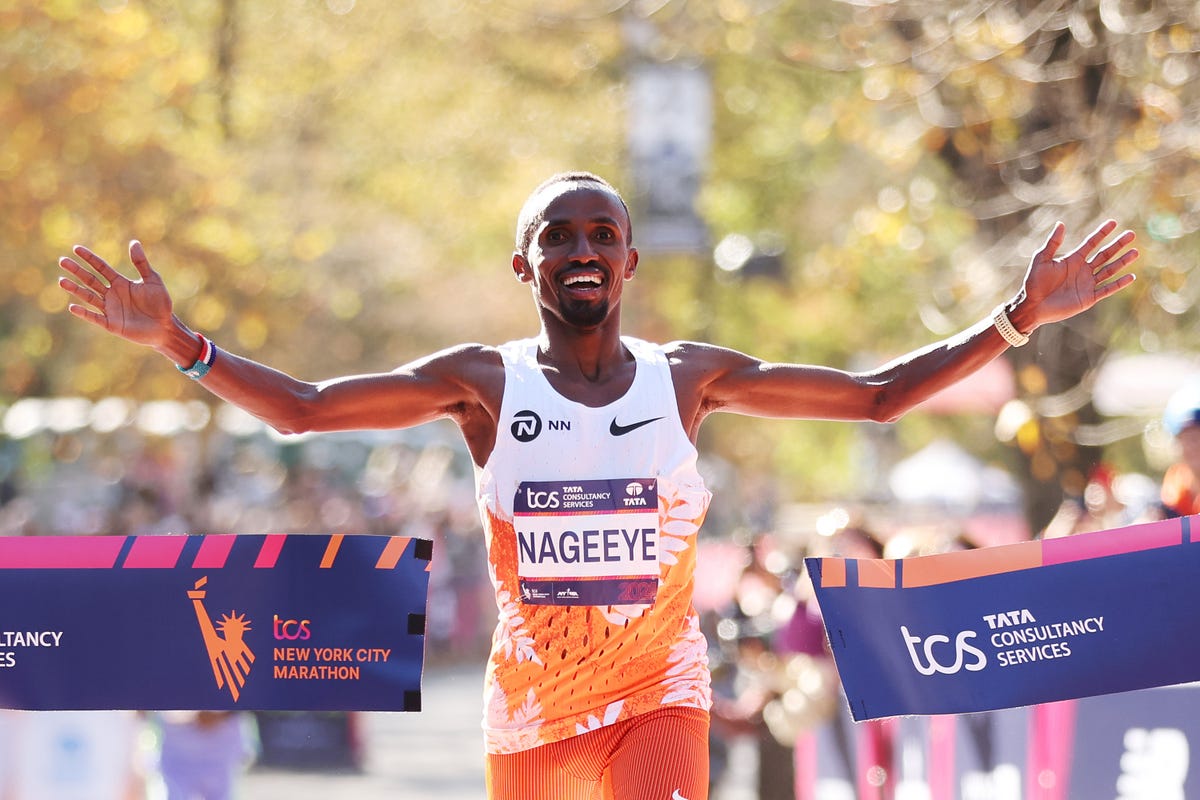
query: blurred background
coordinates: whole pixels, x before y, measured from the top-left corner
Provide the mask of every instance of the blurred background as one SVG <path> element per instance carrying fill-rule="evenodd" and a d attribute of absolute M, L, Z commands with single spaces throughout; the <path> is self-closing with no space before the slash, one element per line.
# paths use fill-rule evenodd
<path fill-rule="evenodd" d="M 157 356 L 115 341 L 67 315 L 55 260 L 83 242 L 128 272 L 127 241 L 138 237 L 175 296 L 179 315 L 220 344 L 309 380 L 384 369 L 460 341 L 495 343 L 537 331 L 528 293 L 509 273 L 515 216 L 531 188 L 558 169 L 590 169 L 612 180 L 630 201 L 642 268 L 624 304 L 626 331 L 652 340 L 705 339 L 774 359 L 866 369 L 974 323 L 1011 295 L 1056 219 L 1074 242 L 1109 216 L 1138 233 L 1137 283 L 1081 318 L 1053 327 L 893 425 L 711 419 L 700 436 L 704 473 L 716 496 L 706 529 L 698 606 L 713 615 L 714 664 L 736 660 L 742 643 L 795 611 L 802 556 L 831 550 L 839 532 L 863 527 L 891 556 L 992 544 L 1142 519 L 1179 447 L 1161 419 L 1168 398 L 1200 371 L 1194 304 L 1200 199 L 1200 14 L 1192 0 L 1078 0 L 945 3 L 769 0 L 409 0 L 202 0 L 0 0 L 0 535 L 303 532 L 401 533 L 435 540 L 428 646 L 430 671 L 480 667 L 494 619 L 472 496 L 470 461 L 452 425 L 356 435 L 282 437 L 214 400 Z M 767 618 L 737 606 L 743 576 L 762 576 L 775 609 Z M 374 727 L 344 719 L 333 726 L 368 749 Z"/>

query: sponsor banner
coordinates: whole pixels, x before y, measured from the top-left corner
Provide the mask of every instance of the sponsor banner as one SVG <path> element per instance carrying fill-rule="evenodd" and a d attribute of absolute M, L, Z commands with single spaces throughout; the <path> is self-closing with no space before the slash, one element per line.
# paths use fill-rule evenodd
<path fill-rule="evenodd" d="M 0 537 L 0 708 L 32 710 L 419 710 L 428 577 L 432 549 L 430 541 L 403 536 L 280 535 Z"/>
<path fill-rule="evenodd" d="M 652 604 L 656 593 L 658 573 L 658 512 L 657 483 L 655 479 L 627 479 L 521 482 L 514 498 L 514 527 L 517 539 L 519 576 L 523 601 L 530 604 L 577 605 Z"/>
<path fill-rule="evenodd" d="M 1200 637 L 1194 636 L 1195 575 L 1200 574 L 1200 526 L 1193 516 L 1056 539 L 906 559 L 807 559 L 806 564 L 816 589 L 827 633 L 854 720 L 906 715 L 953 714 L 1008 708 L 1185 683 L 1200 679 Z"/>

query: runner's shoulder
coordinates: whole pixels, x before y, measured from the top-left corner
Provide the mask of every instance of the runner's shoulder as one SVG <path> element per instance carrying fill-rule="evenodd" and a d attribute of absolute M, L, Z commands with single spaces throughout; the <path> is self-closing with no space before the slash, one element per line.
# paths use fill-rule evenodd
<path fill-rule="evenodd" d="M 495 346 L 478 343 L 460 343 L 437 351 L 411 362 L 416 365 L 452 365 L 456 367 L 479 367 L 486 368 L 503 366 L 500 350 Z"/>
<path fill-rule="evenodd" d="M 748 356 L 733 349 L 709 343 L 683 340 L 678 340 L 662 344 L 663 351 L 674 372 L 704 372 L 729 368 L 753 360 Z"/>
<path fill-rule="evenodd" d="M 504 373 L 503 360 L 498 347 L 477 343 L 464 343 L 443 349 L 415 362 L 413 366 L 429 369 L 457 379 L 465 384 L 477 385 L 490 385 L 498 380 L 502 382 Z"/>

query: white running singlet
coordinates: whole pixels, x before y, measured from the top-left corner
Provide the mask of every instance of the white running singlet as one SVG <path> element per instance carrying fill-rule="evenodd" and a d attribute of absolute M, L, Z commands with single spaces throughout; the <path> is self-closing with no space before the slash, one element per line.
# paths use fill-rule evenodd
<path fill-rule="evenodd" d="M 682 427 L 668 362 L 661 347 L 624 336 L 621 341 L 636 359 L 636 375 L 627 394 L 607 406 L 591 408 L 565 398 L 552 388 L 537 362 L 537 339 L 527 339 L 500 346 L 505 366 L 505 384 L 495 446 L 485 466 L 477 472 L 477 497 L 487 539 L 489 566 L 499 612 L 485 684 L 485 734 L 489 753 L 511 753 L 565 738 L 666 706 L 710 707 L 706 644 L 691 602 L 698 532 L 711 498 L 696 468 L 697 453 Z"/>

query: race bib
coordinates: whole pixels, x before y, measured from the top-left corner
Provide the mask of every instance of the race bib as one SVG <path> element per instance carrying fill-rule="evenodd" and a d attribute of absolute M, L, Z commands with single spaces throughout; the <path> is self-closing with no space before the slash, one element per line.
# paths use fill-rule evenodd
<path fill-rule="evenodd" d="M 652 605 L 656 595 L 659 571 L 657 554 L 659 525 L 656 479 L 610 479 L 602 480 L 521 482 L 514 500 L 514 521 L 518 550 L 518 575 L 522 600 L 527 604 L 600 606 L 613 605 Z"/>

